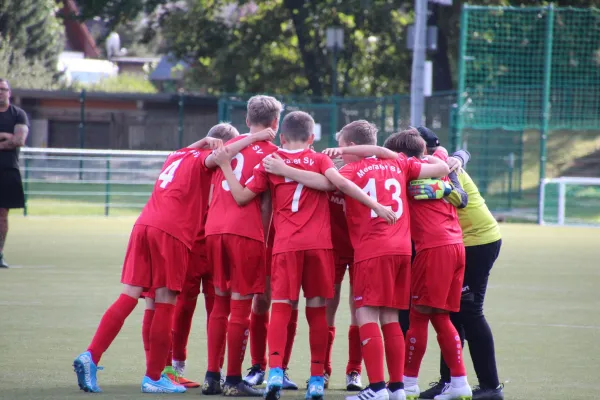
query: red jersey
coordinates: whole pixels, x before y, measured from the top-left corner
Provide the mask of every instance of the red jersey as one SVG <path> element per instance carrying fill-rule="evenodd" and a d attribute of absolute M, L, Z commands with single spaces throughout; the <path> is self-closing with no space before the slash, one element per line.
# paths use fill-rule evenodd
<path fill-rule="evenodd" d="M 409 159 L 400 154 L 397 159 L 379 159 L 375 157 L 369 157 L 345 166 L 339 171 L 342 175 L 356 184 L 367 194 L 382 205 L 391 207 L 398 217 L 396 224 L 390 226 L 372 210 L 356 200 L 346 196 L 346 214 L 351 240 L 355 251 L 354 263 L 368 259 L 388 255 L 411 255 L 410 220 L 408 213 L 406 190 L 407 182 L 417 178 L 422 167 L 417 159 Z"/>
<path fill-rule="evenodd" d="M 246 187 L 256 193 L 260 193 L 271 188 L 273 203 L 275 234 L 273 254 L 295 251 L 318 249 L 332 249 L 331 234 L 331 227 L 329 213 L 329 203 L 326 192 L 307 188 L 303 185 L 284 177 L 268 174 L 262 164 L 254 172 L 253 177 L 246 183 Z M 283 149 L 279 149 L 277 153 L 288 165 L 301 169 L 324 174 L 329 168 L 335 168 L 330 158 L 322 154 L 309 149 L 292 151 Z"/>
<path fill-rule="evenodd" d="M 353 259 L 354 255 L 354 252 L 350 238 L 346 218 L 346 208 L 344 194 L 338 191 L 327 193 L 329 201 L 333 249 L 335 250 L 339 257 L 346 259 Z"/>
<path fill-rule="evenodd" d="M 416 251 L 452 244 L 458 244 L 463 242 L 462 230 L 459 223 L 456 208 L 444 199 L 438 200 L 415 200 L 412 198 L 409 199 L 411 210 L 411 235 L 414 242 Z M 432 155 L 446 162 L 448 156 L 447 151 L 439 149 Z M 449 177 L 444 177 L 443 180 L 449 181 Z M 424 160 L 418 160 L 422 163 L 428 163 Z"/>
<path fill-rule="evenodd" d="M 223 234 L 233 234 L 264 242 L 264 236 L 261 215 L 260 201 L 258 197 L 245 206 L 239 206 L 230 192 L 229 186 L 221 169 L 217 167 L 212 176 L 213 192 L 206 223 L 205 230 L 206 235 Z M 251 177 L 255 166 L 261 162 L 263 158 L 277 150 L 277 146 L 269 142 L 261 141 L 253 144 L 245 148 L 232 159 L 231 166 L 235 176 L 242 185 Z M 226 143 L 229 144 L 237 141 L 250 134 L 237 136 Z"/>
<path fill-rule="evenodd" d="M 202 246 L 205 239 L 205 229 L 206 221 L 208 213 L 209 203 L 210 187 L 213 173 L 216 169 L 210 169 L 206 168 L 206 171 L 202 173 L 200 189 L 201 196 L 200 217 L 198 223 L 197 231 L 193 247 L 197 245 Z M 205 158 L 213 152 L 209 150 L 204 150 L 206 153 Z"/>
<path fill-rule="evenodd" d="M 149 200 L 138 218 L 135 224 L 152 226 L 165 232 L 183 242 L 187 247 L 191 248 L 197 233 L 198 225 L 203 207 L 206 207 L 207 198 L 203 194 L 200 187 L 208 185 L 210 173 L 203 163 L 210 152 L 189 148 L 185 148 L 173 152 L 167 157 Z"/>

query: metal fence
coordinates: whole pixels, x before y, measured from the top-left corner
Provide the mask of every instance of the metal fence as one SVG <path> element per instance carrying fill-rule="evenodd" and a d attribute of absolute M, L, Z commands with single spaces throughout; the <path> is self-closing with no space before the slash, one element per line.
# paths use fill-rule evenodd
<path fill-rule="evenodd" d="M 21 170 L 26 198 L 25 215 L 126 215 L 138 213 L 145 204 L 166 157 L 170 152 L 68 149 L 24 148 L 21 153 Z"/>

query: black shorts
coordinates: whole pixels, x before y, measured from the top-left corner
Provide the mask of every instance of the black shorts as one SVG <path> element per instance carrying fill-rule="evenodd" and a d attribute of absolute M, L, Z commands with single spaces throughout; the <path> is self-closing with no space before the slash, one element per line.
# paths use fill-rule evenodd
<path fill-rule="evenodd" d="M 0 169 L 0 208 L 9 209 L 24 208 L 25 204 L 25 199 L 22 182 L 20 171 L 17 169 Z"/>

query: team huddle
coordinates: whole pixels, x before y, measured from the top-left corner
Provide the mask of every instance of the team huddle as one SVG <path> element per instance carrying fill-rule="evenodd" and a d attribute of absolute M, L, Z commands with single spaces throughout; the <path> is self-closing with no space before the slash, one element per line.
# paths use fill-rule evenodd
<path fill-rule="evenodd" d="M 418 399 L 421 393 L 416 378 L 426 349 L 428 324 L 432 322 L 450 379 L 434 398 L 438 400 L 471 399 L 473 393 L 467 381 L 461 338 L 448 313 L 460 311 L 465 269 L 465 246 L 457 209 L 466 207 L 467 197 L 453 171 L 457 164 L 441 146 L 431 153 L 420 132 L 413 128 L 392 134 L 381 148 L 377 146 L 377 129 L 367 121 L 354 121 L 337 133 L 339 147 L 319 153 L 312 150 L 315 122 L 309 114 L 299 111 L 288 113 L 280 123 L 282 104 L 270 96 L 255 96 L 248 101 L 248 134 L 241 135 L 229 123 L 213 126 L 206 138 L 168 155 L 150 198 L 133 227 L 122 270 L 123 292 L 105 313 L 87 350 L 75 358 L 74 365 L 79 387 L 86 392 L 101 392 L 97 379 L 98 363 L 141 298 L 146 302 L 141 335 L 146 356 L 146 372 L 141 384 L 142 393 L 180 393 L 200 385 L 184 377 L 187 343 L 201 285 L 207 312 L 207 367 L 202 394 L 278 399 L 282 390 L 298 390 L 287 372 L 296 332 L 300 291 L 305 297 L 305 313 L 309 328 L 310 374 L 306 387 L 306 399 L 323 399 L 332 372 L 331 355 L 336 333 L 335 316 L 340 300 L 340 289 L 345 273 L 349 271 L 351 324 L 348 330 L 348 362 L 346 368 L 346 390 L 359 392 L 347 400 L 393 400 Z M 399 322 L 399 310 L 410 310 L 410 327 L 404 335 Z M 242 368 L 248 342 L 252 367 L 244 378 Z M 363 361 L 370 384 L 363 388 L 361 377 Z M 272 143 L 279 129 L 281 148 Z M 383 375 L 386 362 L 389 380 Z M 266 389 L 257 388 L 266 381 Z"/>

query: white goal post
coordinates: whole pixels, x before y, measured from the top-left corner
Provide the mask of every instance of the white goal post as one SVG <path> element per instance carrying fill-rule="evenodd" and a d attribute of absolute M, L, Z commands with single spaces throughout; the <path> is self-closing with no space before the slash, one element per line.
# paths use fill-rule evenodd
<path fill-rule="evenodd" d="M 587 208 L 593 208 L 600 216 L 600 178 L 578 177 L 558 177 L 560 178 L 544 179 L 541 183 L 541 191 L 539 207 L 542 224 L 553 224 L 554 222 L 547 223 L 544 218 L 546 209 L 548 208 L 546 199 L 549 185 L 557 185 L 556 220 L 555 224 L 562 225 L 593 225 L 600 226 L 600 222 L 597 218 L 587 217 L 584 212 L 572 223 L 566 216 L 568 189 L 569 186 L 583 186 L 599 188 L 586 196 L 585 201 L 580 199 L 571 199 L 570 207 L 583 211 Z"/>

